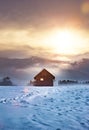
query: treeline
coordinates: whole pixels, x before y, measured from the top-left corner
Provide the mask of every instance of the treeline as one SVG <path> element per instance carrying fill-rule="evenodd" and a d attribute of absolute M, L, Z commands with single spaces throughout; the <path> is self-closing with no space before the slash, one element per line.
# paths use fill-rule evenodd
<path fill-rule="evenodd" d="M 58 83 L 58 85 L 67 85 L 80 84 L 89 84 L 89 81 L 85 81 L 71 80 L 59 80 Z M 2 78 L 0 81 L 0 86 L 18 86 L 16 85 L 12 82 L 11 78 L 7 76 L 7 77 Z M 28 86 L 33 85 L 30 83 L 28 84 L 26 85 Z"/>
<path fill-rule="evenodd" d="M 10 77 L 4 77 L 0 82 L 0 86 L 14 86 L 13 82 L 11 81 Z"/>
<path fill-rule="evenodd" d="M 89 84 L 89 81 L 83 81 L 71 80 L 59 80 L 58 83 L 58 85 L 60 85 L 64 84 L 62 85 L 67 84 L 65 85 L 69 84 L 67 85 L 72 84 Z"/>
<path fill-rule="evenodd" d="M 78 84 L 78 81 L 70 80 L 59 80 L 58 83 L 58 85 L 63 84 Z"/>

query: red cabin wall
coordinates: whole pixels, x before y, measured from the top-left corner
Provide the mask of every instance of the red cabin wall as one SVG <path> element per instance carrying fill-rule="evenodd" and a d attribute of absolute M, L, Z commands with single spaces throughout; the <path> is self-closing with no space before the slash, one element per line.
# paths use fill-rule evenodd
<path fill-rule="evenodd" d="M 48 79 L 43 81 L 40 81 L 40 79 L 36 79 L 38 80 L 35 80 L 35 84 L 33 85 L 38 86 L 53 86 L 53 80 L 52 79 Z"/>

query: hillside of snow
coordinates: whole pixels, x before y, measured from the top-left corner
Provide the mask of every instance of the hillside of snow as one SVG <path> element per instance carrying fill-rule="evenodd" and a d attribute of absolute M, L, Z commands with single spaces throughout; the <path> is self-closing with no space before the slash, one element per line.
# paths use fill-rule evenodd
<path fill-rule="evenodd" d="M 0 130 L 89 130 L 89 86 L 87 85 L 70 85 L 72 86 L 44 87 L 30 87 L 26 86 L 22 87 L 21 86 L 11 87 L 0 87 Z"/>

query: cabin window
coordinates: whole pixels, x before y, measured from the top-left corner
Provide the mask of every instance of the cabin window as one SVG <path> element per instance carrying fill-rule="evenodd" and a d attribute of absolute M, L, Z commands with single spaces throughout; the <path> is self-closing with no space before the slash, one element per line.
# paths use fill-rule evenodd
<path fill-rule="evenodd" d="M 44 78 L 40 78 L 40 81 L 44 81 Z"/>

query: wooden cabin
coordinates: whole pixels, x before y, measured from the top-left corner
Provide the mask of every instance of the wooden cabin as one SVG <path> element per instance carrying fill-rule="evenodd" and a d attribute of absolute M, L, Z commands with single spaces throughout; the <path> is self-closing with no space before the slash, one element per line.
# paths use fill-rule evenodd
<path fill-rule="evenodd" d="M 54 76 L 49 72 L 45 69 L 44 69 L 34 77 L 34 86 L 53 86 L 53 81 L 54 83 L 55 76 Z"/>

